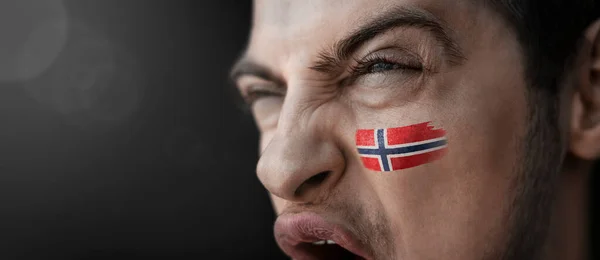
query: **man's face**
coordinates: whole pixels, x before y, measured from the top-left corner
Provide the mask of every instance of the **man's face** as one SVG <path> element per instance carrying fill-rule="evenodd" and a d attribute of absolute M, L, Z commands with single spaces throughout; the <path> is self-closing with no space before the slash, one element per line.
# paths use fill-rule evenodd
<path fill-rule="evenodd" d="M 269 191 L 279 218 L 275 227 L 276 239 L 285 252 L 297 259 L 330 259 L 342 250 L 334 245 L 313 245 L 317 241 L 330 239 L 355 254 L 377 259 L 482 259 L 502 256 L 510 242 L 518 179 L 522 171 L 528 125 L 527 88 L 524 78 L 524 61 L 514 34 L 496 13 L 482 5 L 466 0 L 315 0 L 305 1 L 259 0 L 255 2 L 254 24 L 246 56 L 237 68 L 237 86 L 249 102 L 261 134 L 261 156 L 257 169 L 259 179 Z M 393 128 L 418 124 L 428 122 L 446 132 L 447 151 L 440 159 L 402 170 L 383 172 L 369 170 L 364 166 L 356 145 L 356 130 L 362 129 Z"/>

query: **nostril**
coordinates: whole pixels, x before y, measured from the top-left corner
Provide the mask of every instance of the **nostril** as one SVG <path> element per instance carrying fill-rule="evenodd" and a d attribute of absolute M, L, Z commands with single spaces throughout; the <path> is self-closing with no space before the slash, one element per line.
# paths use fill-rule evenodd
<path fill-rule="evenodd" d="M 312 185 L 318 185 L 322 183 L 329 175 L 332 172 L 328 171 L 327 172 L 323 172 L 313 176 L 305 181 L 304 184 L 311 186 Z"/>
<path fill-rule="evenodd" d="M 322 184 L 327 178 L 331 173 L 331 171 L 325 171 L 327 172 L 322 172 L 311 177 L 302 183 L 296 190 L 294 194 L 296 196 L 300 196 L 305 192 L 308 190 L 313 189 Z"/>

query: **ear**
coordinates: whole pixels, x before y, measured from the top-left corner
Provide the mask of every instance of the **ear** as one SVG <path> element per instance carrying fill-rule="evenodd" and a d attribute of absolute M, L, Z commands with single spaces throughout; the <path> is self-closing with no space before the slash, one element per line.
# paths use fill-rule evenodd
<path fill-rule="evenodd" d="M 575 77 L 576 86 L 574 90 L 573 100 L 571 110 L 570 139 L 570 147 L 571 153 L 580 158 L 586 160 L 594 160 L 600 157 L 600 20 L 598 20 L 586 29 L 585 37 L 585 41 L 580 51 L 578 61 L 580 61 Z"/>

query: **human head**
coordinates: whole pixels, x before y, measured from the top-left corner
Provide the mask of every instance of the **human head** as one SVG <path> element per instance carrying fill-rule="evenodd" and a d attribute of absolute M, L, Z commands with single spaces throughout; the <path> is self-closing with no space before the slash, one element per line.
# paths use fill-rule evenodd
<path fill-rule="evenodd" d="M 418 0 L 301 1 L 257 0 L 254 6 L 253 28 L 246 54 L 234 69 L 233 75 L 242 94 L 251 105 L 261 136 L 261 156 L 257 168 L 258 177 L 271 194 L 279 218 L 275 234 L 285 252 L 296 256 L 331 253 L 336 250 L 304 242 L 340 232 L 353 237 L 349 248 L 378 259 L 535 259 L 560 254 L 573 257 L 570 242 L 560 241 L 564 227 L 583 211 L 582 203 L 564 203 L 565 198 L 584 200 L 583 187 L 592 163 L 600 153 L 600 51 L 598 8 L 592 1 L 568 2 L 564 1 Z M 414 125 L 423 122 L 431 122 L 446 133 L 447 151 L 441 158 L 415 167 L 383 173 L 366 169 L 357 150 L 355 135 L 357 130 Z M 557 243 L 569 249 L 553 247 Z M 584 236 L 578 232 L 566 235 Z"/>

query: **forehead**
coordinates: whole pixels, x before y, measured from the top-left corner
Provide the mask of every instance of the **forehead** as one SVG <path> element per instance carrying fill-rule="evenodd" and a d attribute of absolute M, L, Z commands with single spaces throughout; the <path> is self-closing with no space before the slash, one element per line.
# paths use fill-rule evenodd
<path fill-rule="evenodd" d="M 474 6 L 477 0 L 355 0 L 351 1 L 345 0 L 305 0 L 301 1 L 293 0 L 254 0 L 255 21 L 259 24 L 277 24 L 282 26 L 298 24 L 302 24 L 310 21 L 317 22 L 320 20 L 336 20 L 343 21 L 347 23 L 353 21 L 347 19 L 350 15 L 354 20 L 371 16 L 397 6 L 407 6 L 418 7 L 442 13 L 446 11 L 452 12 L 452 9 L 461 8 L 468 6 Z"/>
<path fill-rule="evenodd" d="M 288 62 L 293 54 L 295 60 L 303 60 L 315 55 L 316 50 L 330 47 L 337 40 L 345 36 L 351 31 L 368 22 L 374 21 L 379 16 L 389 10 L 397 8 L 408 8 L 421 10 L 431 14 L 447 25 L 451 29 L 455 31 L 468 31 L 475 23 L 480 15 L 480 6 L 476 0 L 330 0 L 255 0 L 254 5 L 254 16 L 253 27 L 247 55 L 255 59 L 259 58 L 264 63 L 278 63 L 264 65 L 281 66 L 282 62 Z"/>

